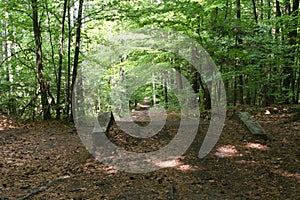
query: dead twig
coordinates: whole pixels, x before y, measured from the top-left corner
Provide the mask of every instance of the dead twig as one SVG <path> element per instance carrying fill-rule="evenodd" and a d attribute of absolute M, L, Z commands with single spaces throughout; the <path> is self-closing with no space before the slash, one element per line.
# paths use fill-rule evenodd
<path fill-rule="evenodd" d="M 60 183 L 69 178 L 71 177 L 62 177 L 64 178 L 59 178 L 52 181 L 43 186 L 38 189 L 34 190 L 33 192 L 29 193 L 26 195 L 22 197 L 18 198 L 18 200 L 24 200 L 28 199 L 33 196 L 46 190 L 55 185 Z"/>

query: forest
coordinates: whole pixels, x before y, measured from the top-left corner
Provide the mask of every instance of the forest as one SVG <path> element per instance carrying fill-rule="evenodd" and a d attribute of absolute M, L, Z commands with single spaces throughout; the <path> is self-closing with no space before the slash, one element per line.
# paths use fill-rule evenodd
<path fill-rule="evenodd" d="M 299 103 L 300 88 L 299 41 L 299 1 L 233 1 L 89 1 L 1 1 L 1 41 L 2 45 L 1 54 L 1 91 L 0 99 L 2 112 L 28 119 L 42 118 L 47 119 L 53 118 L 62 119 L 71 118 L 71 111 L 72 93 L 77 74 L 81 69 L 81 64 L 101 45 L 108 45 L 108 36 L 114 36 L 126 31 L 144 27 L 156 27 L 175 30 L 197 41 L 208 53 L 215 63 L 222 76 L 227 94 L 228 108 L 235 109 L 237 105 L 264 106 Z M 104 83 L 111 81 L 113 76 L 118 78 L 121 67 L 128 70 L 145 63 L 154 62 L 163 65 L 175 63 L 177 70 L 186 77 L 201 100 L 199 105 L 209 109 L 209 101 L 203 102 L 209 98 L 207 87 L 197 72 L 190 71 L 182 59 L 174 60 L 171 55 L 164 52 L 147 51 L 141 52 L 136 51 L 129 54 L 120 55 L 102 76 L 99 84 L 98 105 L 98 110 L 105 110 L 109 101 L 107 93 L 111 88 L 111 84 Z M 134 93 L 140 103 L 142 97 L 150 94 L 152 89 L 150 84 Z M 162 91 L 157 91 L 161 104 L 168 103 Z M 169 104 L 173 104 L 173 97 L 169 97 Z M 159 85 L 157 90 L 164 90 Z"/>
<path fill-rule="evenodd" d="M 300 113 L 300 27 L 299 0 L 79 0 L 0 0 L 0 41 L 2 45 L 0 55 L 0 199 L 204 199 L 294 199 L 299 198 L 300 173 L 299 169 Z M 87 132 L 93 129 L 93 118 L 98 118 L 99 114 L 113 112 L 105 129 L 110 140 L 128 152 L 154 152 L 172 142 L 185 119 L 198 120 L 194 140 L 175 160 L 168 158 L 156 165 L 160 170 L 137 174 L 125 173 L 134 169 L 119 171 L 117 166 L 107 166 L 104 161 L 95 159 L 97 152 L 91 148 L 87 138 L 89 134 L 75 134 L 83 129 Z M 153 121 L 167 123 L 159 130 L 155 128 L 145 132 L 160 132 L 150 138 L 128 136 L 119 123 L 129 123 L 137 133 Z M 203 160 L 196 157 L 202 142 L 208 141 L 204 133 L 210 131 L 211 126 L 215 126 L 215 133 L 218 137 L 208 149 Z M 256 136 L 240 116 L 248 112 L 251 121 L 266 133 L 267 137 Z M 190 124 L 184 129 L 186 138 L 193 129 Z"/>

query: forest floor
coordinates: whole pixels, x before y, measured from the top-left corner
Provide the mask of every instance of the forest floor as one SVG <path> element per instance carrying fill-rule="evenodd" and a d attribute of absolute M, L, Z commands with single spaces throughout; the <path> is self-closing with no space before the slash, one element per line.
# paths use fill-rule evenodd
<path fill-rule="evenodd" d="M 137 199 L 185 199 L 189 200 L 208 199 L 300 199 L 300 121 L 290 121 L 292 113 L 288 112 L 268 113 L 259 113 L 253 116 L 273 138 L 268 140 L 253 136 L 241 123 L 228 117 L 219 140 L 211 152 L 203 160 L 196 157 L 208 125 L 201 124 L 197 135 L 190 149 L 179 159 L 173 161 L 168 167 L 152 172 L 135 174 L 118 171 L 112 167 L 106 166 L 92 157 L 85 148 L 73 125 L 53 120 L 49 121 L 20 121 L 0 114 L 0 199 L 112 199 L 116 200 Z M 157 140 L 160 146 L 166 144 L 173 138 L 167 137 L 162 137 Z M 145 148 L 145 144 L 139 145 L 130 140 L 126 140 L 129 147 L 134 145 L 136 149 Z M 177 120 L 178 115 L 169 114 L 168 121 Z M 112 126 L 111 131 L 114 136 L 118 135 L 117 128 Z M 176 134 L 176 129 L 169 129 L 167 134 L 172 135 Z M 123 137 L 115 137 L 116 143 Z M 156 144 L 149 142 L 150 146 Z"/>

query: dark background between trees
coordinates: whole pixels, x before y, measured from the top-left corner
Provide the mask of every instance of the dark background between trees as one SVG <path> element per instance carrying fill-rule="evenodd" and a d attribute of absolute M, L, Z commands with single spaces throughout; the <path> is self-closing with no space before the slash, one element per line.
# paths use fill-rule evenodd
<path fill-rule="evenodd" d="M 190 0 L 168 1 L 160 0 L 154 1 L 128 1 L 66 0 L 62 1 L 56 0 L 0 0 L 0 22 L 1 42 L 2 46 L 0 56 L 0 111 L 25 118 L 42 118 L 46 119 L 55 118 L 59 119 L 71 118 L 71 92 L 82 62 L 86 59 L 87 53 L 100 44 L 105 44 L 107 36 L 116 35 L 122 32 L 136 28 L 153 26 L 172 29 L 187 35 L 200 43 L 210 54 L 222 74 L 226 89 L 229 108 L 234 108 L 238 105 L 265 106 L 284 104 L 299 104 L 300 91 L 299 0 L 213 0 L 202 1 Z M 200 105 L 209 110 L 209 98 L 206 85 L 202 81 L 200 75 L 186 66 L 185 62 L 179 59 L 172 59 L 163 52 L 154 53 L 148 52 L 133 52 L 114 66 L 111 66 L 101 80 L 102 86 L 95 109 L 104 110 L 108 108 L 106 94 L 110 89 L 111 77 L 116 76 L 125 65 L 132 66 L 153 61 L 157 63 L 176 62 L 174 66 L 191 82 L 193 88 L 200 98 Z M 164 86 L 157 85 L 156 90 L 158 101 L 162 104 L 171 104 L 174 99 Z M 141 101 L 143 97 L 152 95 L 152 85 L 148 84 L 135 93 L 134 99 Z M 180 80 L 175 77 L 174 80 L 180 88 Z"/>

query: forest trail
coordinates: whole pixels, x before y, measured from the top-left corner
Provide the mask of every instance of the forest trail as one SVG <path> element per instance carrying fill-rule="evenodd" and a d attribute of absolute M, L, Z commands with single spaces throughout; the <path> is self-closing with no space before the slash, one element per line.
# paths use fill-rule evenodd
<path fill-rule="evenodd" d="M 200 125 L 199 133 L 188 152 L 179 159 L 166 164 L 167 168 L 144 174 L 132 174 L 118 171 L 112 167 L 106 166 L 91 157 L 83 145 L 73 125 L 52 120 L 48 121 L 19 121 L 1 114 L 0 123 L 0 199 L 135 199 L 283 199 L 298 199 L 300 189 L 300 151 L 299 147 L 300 137 L 300 122 L 288 122 L 290 113 L 267 115 L 256 115 L 255 118 L 267 132 L 274 136 L 271 141 L 253 137 L 243 125 L 234 120 L 227 119 L 223 132 L 217 144 L 208 156 L 200 160 L 196 156 L 201 144 L 207 125 Z M 161 137 L 160 146 L 168 142 L 168 137 Z M 128 139 L 126 146 L 135 145 L 136 149 L 141 148 Z M 111 131 L 117 130 L 117 127 L 112 127 Z M 172 135 L 172 128 L 168 133 Z"/>

